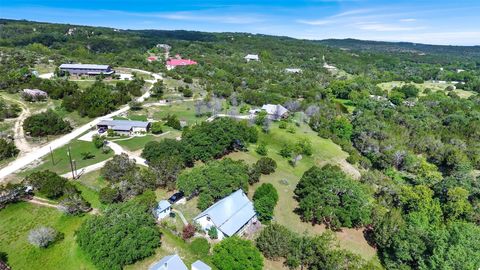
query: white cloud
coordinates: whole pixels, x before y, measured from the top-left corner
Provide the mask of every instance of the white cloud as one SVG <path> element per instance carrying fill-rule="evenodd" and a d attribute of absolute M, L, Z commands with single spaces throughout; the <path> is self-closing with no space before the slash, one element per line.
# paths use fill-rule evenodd
<path fill-rule="evenodd" d="M 418 19 L 410 18 L 404 18 L 406 19 L 401 19 L 398 21 L 403 22 L 416 22 L 417 20 Z"/>
<path fill-rule="evenodd" d="M 157 14 L 154 16 L 161 18 L 173 20 L 194 21 L 209 22 L 213 22 L 233 24 L 249 24 L 262 22 L 265 20 L 258 15 L 240 14 L 236 14 L 216 15 L 205 13 L 181 12 L 171 13 Z"/>
<path fill-rule="evenodd" d="M 421 27 L 421 26 L 414 27 L 399 25 L 392 24 L 378 23 L 357 23 L 356 22 L 355 27 L 362 30 L 381 31 L 409 31 L 425 29 L 425 27 Z"/>

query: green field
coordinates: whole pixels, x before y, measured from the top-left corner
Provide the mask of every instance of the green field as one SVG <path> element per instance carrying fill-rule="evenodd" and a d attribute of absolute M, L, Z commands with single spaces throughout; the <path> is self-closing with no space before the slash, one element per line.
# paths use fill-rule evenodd
<path fill-rule="evenodd" d="M 181 136 L 181 132 L 176 130 L 171 129 L 166 131 L 163 135 L 149 135 L 132 137 L 129 139 L 125 140 L 121 139 L 114 142 L 120 145 L 126 149 L 130 151 L 137 151 L 143 149 L 146 143 L 150 141 L 160 141 L 166 138 L 174 139 L 180 136 Z"/>
<path fill-rule="evenodd" d="M 426 89 L 431 89 L 433 92 L 438 91 L 446 91 L 445 89 L 449 86 L 454 86 L 454 84 L 450 83 L 425 82 L 423 83 L 411 83 L 413 84 L 420 89 L 422 95 Z M 393 89 L 395 87 L 401 87 L 401 86 L 406 84 L 405 82 L 399 81 L 393 81 L 391 82 L 381 83 L 377 85 L 384 90 L 389 91 Z M 466 91 L 461 89 L 454 89 L 456 90 L 451 91 L 455 93 L 459 96 L 463 98 L 467 98 L 471 96 L 477 94 L 475 93 L 470 91 Z"/>
<path fill-rule="evenodd" d="M 41 269 L 47 270 L 52 269 L 72 270 L 83 269 L 96 269 L 75 243 L 74 232 L 88 216 L 78 217 L 73 217 L 65 215 L 56 209 L 47 207 L 34 205 L 26 202 L 21 202 L 9 205 L 4 209 L 0 211 L 0 250 L 8 254 L 8 262 L 12 269 L 18 270 Z M 28 232 L 39 226 L 49 226 L 64 234 L 64 239 L 45 249 L 32 246 L 28 243 Z"/>
<path fill-rule="evenodd" d="M 48 170 L 61 174 L 70 172 L 70 167 L 69 158 L 67 154 L 69 145 L 71 146 L 72 160 L 76 161 L 77 170 L 78 169 L 94 164 L 107 159 L 114 155 L 113 151 L 107 154 L 102 153 L 101 149 L 97 149 L 92 142 L 74 140 L 68 145 L 65 145 L 53 151 L 53 155 L 55 164 L 52 164 L 51 156 L 49 155 L 43 157 L 43 163 L 29 172 L 35 171 Z M 83 160 L 81 154 L 83 152 L 90 152 L 96 156 L 91 159 Z"/>
<path fill-rule="evenodd" d="M 207 118 L 206 116 L 200 117 L 195 117 L 195 109 L 193 101 L 189 101 L 185 102 L 181 102 L 172 104 L 168 106 L 160 106 L 152 107 L 148 108 L 153 117 L 152 118 L 156 120 L 159 120 L 165 117 L 169 114 L 173 114 L 177 116 L 179 120 L 187 121 L 188 125 L 199 123 L 203 121 Z"/>

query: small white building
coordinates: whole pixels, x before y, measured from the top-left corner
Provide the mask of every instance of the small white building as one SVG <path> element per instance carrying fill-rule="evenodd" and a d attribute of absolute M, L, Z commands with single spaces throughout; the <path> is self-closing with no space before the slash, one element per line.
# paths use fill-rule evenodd
<path fill-rule="evenodd" d="M 161 200 L 158 204 L 157 208 L 155 209 L 155 213 L 157 217 L 158 220 L 160 220 L 164 218 L 169 216 L 171 211 L 171 205 L 168 201 L 164 200 Z"/>
<path fill-rule="evenodd" d="M 297 74 L 302 73 L 302 69 L 298 68 L 287 68 L 286 67 L 285 72 L 289 73 L 293 73 Z"/>
<path fill-rule="evenodd" d="M 28 101 L 36 101 L 45 100 L 48 96 L 48 94 L 44 91 L 37 89 L 23 89 L 22 93 L 21 93 L 23 98 Z"/>
<path fill-rule="evenodd" d="M 256 54 L 247 54 L 244 58 L 247 62 L 252 61 L 260 61 L 259 56 Z"/>
<path fill-rule="evenodd" d="M 277 120 L 287 118 L 289 114 L 289 112 L 286 108 L 279 104 L 276 105 L 272 104 L 267 104 L 262 106 L 261 110 L 266 111 L 266 112 L 268 115 L 269 119 L 273 120 Z"/>
<path fill-rule="evenodd" d="M 248 226 L 257 221 L 253 204 L 242 190 L 240 189 L 214 204 L 194 218 L 194 222 L 198 223 L 205 232 L 207 232 L 213 227 L 217 228 L 218 235 L 218 239 L 221 240 L 226 237 L 229 237 L 237 234 L 241 234 Z"/>

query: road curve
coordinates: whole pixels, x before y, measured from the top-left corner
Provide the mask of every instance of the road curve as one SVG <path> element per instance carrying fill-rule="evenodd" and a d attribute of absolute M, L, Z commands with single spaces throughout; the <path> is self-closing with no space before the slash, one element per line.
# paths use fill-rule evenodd
<path fill-rule="evenodd" d="M 61 137 L 56 139 L 45 145 L 31 152 L 24 156 L 19 157 L 0 170 L 0 184 L 5 180 L 7 176 L 16 172 L 29 164 L 42 157 L 46 155 L 50 152 L 50 149 L 54 150 L 65 145 L 69 142 L 83 133 L 95 127 L 102 119 L 107 118 L 111 118 L 127 111 L 131 108 L 127 104 L 116 111 L 106 115 L 99 117 L 84 125 Z M 146 71 L 142 71 L 142 72 L 150 74 L 156 79 L 154 80 L 146 80 L 149 82 L 154 82 L 157 80 L 162 79 L 161 75 L 153 73 Z M 146 91 L 147 92 L 136 100 L 141 102 L 150 96 L 150 90 L 153 85 Z"/>

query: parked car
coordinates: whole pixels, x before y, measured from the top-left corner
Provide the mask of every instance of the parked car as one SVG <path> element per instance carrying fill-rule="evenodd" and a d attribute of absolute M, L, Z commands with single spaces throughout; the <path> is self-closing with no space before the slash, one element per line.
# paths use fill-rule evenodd
<path fill-rule="evenodd" d="M 168 200 L 171 204 L 174 204 L 175 203 L 184 197 L 184 193 L 180 191 L 176 193 L 171 196 Z"/>
<path fill-rule="evenodd" d="M 106 129 L 104 128 L 100 128 L 98 131 L 98 133 L 102 134 L 102 133 L 106 132 Z"/>

